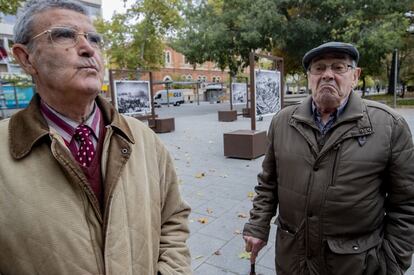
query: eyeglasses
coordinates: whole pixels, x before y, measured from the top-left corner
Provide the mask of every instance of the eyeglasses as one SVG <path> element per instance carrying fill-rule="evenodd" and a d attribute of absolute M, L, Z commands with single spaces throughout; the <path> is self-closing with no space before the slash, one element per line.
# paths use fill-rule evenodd
<path fill-rule="evenodd" d="M 323 63 L 319 63 L 311 64 L 310 68 L 309 69 L 310 74 L 315 75 L 320 75 L 326 71 L 328 67 L 336 74 L 343 74 L 349 71 L 349 68 L 354 69 L 354 66 L 341 62 L 336 62 L 329 65 Z"/>
<path fill-rule="evenodd" d="M 102 48 L 103 40 L 101 35 L 97 33 L 93 32 L 79 32 L 74 29 L 66 27 L 54 27 L 44 31 L 34 36 L 32 39 L 33 40 L 45 34 L 48 34 L 51 40 L 54 44 L 65 46 L 70 46 L 68 47 L 75 46 L 79 41 L 79 36 L 83 36 L 89 43 L 92 47 L 97 48 Z"/>

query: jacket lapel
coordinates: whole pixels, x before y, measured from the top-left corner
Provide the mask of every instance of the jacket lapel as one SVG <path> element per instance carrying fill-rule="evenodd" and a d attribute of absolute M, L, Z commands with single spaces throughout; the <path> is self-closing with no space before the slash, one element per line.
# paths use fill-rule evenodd
<path fill-rule="evenodd" d="M 132 133 L 125 118 L 118 113 L 113 107 L 103 99 L 97 96 L 97 103 L 102 112 L 105 123 L 111 122 L 106 126 L 107 128 L 103 149 L 101 165 L 102 165 L 102 172 L 104 180 L 105 191 L 104 198 L 104 214 L 105 212 L 104 225 L 108 216 L 106 211 L 110 206 L 111 198 L 117 184 L 118 184 L 120 176 L 132 152 L 132 148 L 131 144 L 135 143 Z"/>
<path fill-rule="evenodd" d="M 292 118 L 289 123 L 293 127 L 303 136 L 310 146 L 315 157 L 324 155 L 327 151 L 331 149 L 339 142 L 346 138 L 362 136 L 371 134 L 373 130 L 367 114 L 366 107 L 361 98 L 353 92 L 351 93 L 344 111 L 332 127 L 334 130 L 329 138 L 323 148 L 319 152 L 314 132 L 319 130 L 314 120 L 311 109 L 312 96 L 310 96 L 303 102 L 299 105 L 292 115 Z"/>

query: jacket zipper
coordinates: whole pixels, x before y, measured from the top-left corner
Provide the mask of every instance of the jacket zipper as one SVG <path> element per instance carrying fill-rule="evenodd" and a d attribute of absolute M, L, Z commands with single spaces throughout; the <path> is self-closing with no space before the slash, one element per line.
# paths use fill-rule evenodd
<path fill-rule="evenodd" d="M 338 167 L 339 157 L 341 150 L 341 143 L 339 143 L 334 147 L 334 151 L 336 151 L 336 155 L 335 156 L 333 165 L 332 176 L 330 186 L 334 186 L 335 181 L 337 173 Z"/>

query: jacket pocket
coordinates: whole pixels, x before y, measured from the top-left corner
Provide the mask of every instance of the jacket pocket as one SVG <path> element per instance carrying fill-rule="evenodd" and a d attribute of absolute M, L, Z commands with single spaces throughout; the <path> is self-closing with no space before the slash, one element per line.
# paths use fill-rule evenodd
<path fill-rule="evenodd" d="M 329 274 L 342 275 L 350 274 L 359 275 L 366 275 L 381 274 L 381 263 L 378 255 L 378 251 L 381 247 L 382 239 L 378 232 L 376 231 L 371 234 L 364 235 L 358 238 L 350 239 L 329 239 L 326 241 L 327 245 L 325 251 L 325 263 Z"/>
<path fill-rule="evenodd" d="M 334 186 L 337 175 L 339 164 L 340 157 L 341 153 L 342 144 L 340 143 L 339 143 L 335 145 L 334 150 L 335 157 L 334 158 L 332 172 L 331 182 L 330 186 Z"/>
<path fill-rule="evenodd" d="M 301 239 L 303 243 L 303 224 L 298 229 L 285 223 L 279 216 L 275 223 L 277 225 L 276 248 L 276 268 L 277 274 L 285 275 L 297 274 L 301 274 L 300 271 L 304 264 L 304 251 L 300 249 Z"/>

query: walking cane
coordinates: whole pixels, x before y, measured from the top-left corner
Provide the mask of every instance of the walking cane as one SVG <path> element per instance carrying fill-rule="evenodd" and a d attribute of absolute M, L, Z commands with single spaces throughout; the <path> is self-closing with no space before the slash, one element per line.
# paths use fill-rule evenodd
<path fill-rule="evenodd" d="M 251 259 L 251 260 L 250 264 L 251 262 L 250 271 L 250 275 L 256 275 L 255 270 L 255 261 Z"/>

